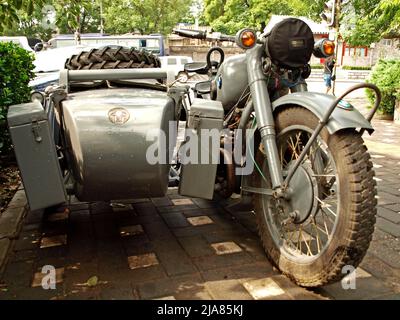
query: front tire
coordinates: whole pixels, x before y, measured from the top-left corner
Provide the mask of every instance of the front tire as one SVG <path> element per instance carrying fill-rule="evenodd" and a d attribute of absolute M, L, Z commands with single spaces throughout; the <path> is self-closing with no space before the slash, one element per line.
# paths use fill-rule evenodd
<path fill-rule="evenodd" d="M 373 179 L 374 173 L 369 155 L 361 137 L 355 130 L 344 130 L 331 134 L 324 128 L 302 165 L 303 176 L 310 176 L 310 186 L 305 195 L 312 194 L 314 202 L 304 208 L 311 208 L 309 215 L 303 215 L 301 222 L 290 219 L 288 212 L 278 211 L 284 206 L 270 196 L 255 194 L 253 198 L 259 234 L 268 257 L 279 270 L 297 284 L 306 287 L 316 287 L 338 281 L 344 277 L 343 267 L 348 265 L 356 269 L 366 253 L 370 243 L 374 229 L 376 210 L 376 183 Z M 300 154 L 319 121 L 310 111 L 300 107 L 289 107 L 276 114 L 275 122 L 277 133 L 277 141 L 283 172 L 287 172 L 288 168 Z M 253 175 L 253 182 L 256 187 L 271 188 L 264 148 L 259 146 L 256 151 L 256 169 Z M 297 203 L 302 206 L 306 198 L 300 198 Z M 325 237 L 323 231 L 327 231 Z"/>

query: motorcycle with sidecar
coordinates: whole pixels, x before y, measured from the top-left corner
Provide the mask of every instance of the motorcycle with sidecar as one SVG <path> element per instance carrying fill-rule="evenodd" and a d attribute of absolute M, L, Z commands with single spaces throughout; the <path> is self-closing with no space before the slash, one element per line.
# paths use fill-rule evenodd
<path fill-rule="evenodd" d="M 234 36 L 190 30 L 174 30 L 181 36 L 213 41 L 230 41 L 244 49 L 244 53 L 225 58 L 223 49 L 217 46 L 210 49 L 205 63 L 195 62 L 185 65 L 186 73 L 209 74 L 209 80 L 200 82 L 192 88 L 161 68 L 157 57 L 146 52 L 124 47 L 104 47 L 75 55 L 66 61 L 66 69 L 61 71 L 58 84 L 32 94 L 32 102 L 9 107 L 8 123 L 26 194 L 32 211 L 66 203 L 71 195 L 82 201 L 100 201 L 165 196 L 173 172 L 181 195 L 206 199 L 230 197 L 234 193 L 241 195 L 234 208 L 254 213 L 261 241 L 268 257 L 276 267 L 298 285 L 309 287 L 322 286 L 339 280 L 346 275 L 345 266 L 357 267 L 368 249 L 374 229 L 377 200 L 373 166 L 361 135 L 373 132 L 371 120 L 380 103 L 380 91 L 372 84 L 356 84 L 339 97 L 308 91 L 306 81 L 311 71 L 309 63 L 312 54 L 321 58 L 334 54 L 334 44 L 326 39 L 316 42 L 308 25 L 300 19 L 288 18 L 274 26 L 269 32 L 259 35 L 250 29 L 243 29 Z M 366 118 L 352 105 L 344 100 L 347 94 L 360 88 L 368 88 L 376 92 L 376 104 Z M 187 134 L 182 142 L 177 145 L 178 123 L 184 123 Z"/>

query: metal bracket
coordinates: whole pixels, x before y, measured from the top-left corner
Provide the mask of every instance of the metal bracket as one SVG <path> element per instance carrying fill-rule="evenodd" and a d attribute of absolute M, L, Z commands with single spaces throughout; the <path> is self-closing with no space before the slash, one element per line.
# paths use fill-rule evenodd
<path fill-rule="evenodd" d="M 38 121 L 36 120 L 32 120 L 31 126 L 32 124 L 32 129 L 33 135 L 35 139 L 35 142 L 40 143 L 41 143 L 43 139 L 42 138 L 40 134 L 40 125 Z"/>

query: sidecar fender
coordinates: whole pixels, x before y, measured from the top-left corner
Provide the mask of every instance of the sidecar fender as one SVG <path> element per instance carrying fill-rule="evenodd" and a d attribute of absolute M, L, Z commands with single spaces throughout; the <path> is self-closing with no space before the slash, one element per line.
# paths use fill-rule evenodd
<path fill-rule="evenodd" d="M 328 109 L 334 101 L 336 97 L 326 94 L 311 92 L 298 92 L 283 96 L 274 101 L 272 104 L 274 112 L 276 112 L 288 106 L 300 106 L 306 108 L 314 114 L 321 120 Z M 367 130 L 370 135 L 374 130 L 370 123 L 365 118 L 356 108 L 352 106 L 346 109 L 339 106 L 337 106 L 333 112 L 326 126 L 329 133 L 332 134 L 340 130 L 350 128 L 362 128 Z"/>

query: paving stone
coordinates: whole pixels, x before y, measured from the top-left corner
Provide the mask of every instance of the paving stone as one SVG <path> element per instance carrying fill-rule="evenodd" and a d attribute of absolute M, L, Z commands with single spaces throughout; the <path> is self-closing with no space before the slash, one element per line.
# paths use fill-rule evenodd
<path fill-rule="evenodd" d="M 225 268 L 220 268 L 202 271 L 201 270 L 201 275 L 205 282 L 217 281 L 221 281 L 229 279 L 237 279 L 237 275 L 234 271 L 234 268 L 224 267 Z"/>
<path fill-rule="evenodd" d="M 34 268 L 34 261 L 24 261 L 22 262 L 16 262 L 8 263 L 4 272 L 2 279 L 7 285 L 10 289 L 10 287 L 20 288 L 24 289 L 30 286 L 32 276 Z"/>
<path fill-rule="evenodd" d="M 92 215 L 103 214 L 107 214 L 112 213 L 112 208 L 108 202 L 96 202 L 90 204 L 90 211 Z"/>
<path fill-rule="evenodd" d="M 343 300 L 373 299 L 382 295 L 391 293 L 392 289 L 388 287 L 381 281 L 373 277 L 366 278 L 362 278 L 356 279 L 356 289 L 343 289 L 341 281 L 340 282 L 323 287 L 322 292 L 325 292 L 332 297 L 336 299 Z"/>
<path fill-rule="evenodd" d="M 209 292 L 213 299 L 220 300 L 251 300 L 252 298 L 239 281 L 235 279 L 218 281 L 205 282 L 205 286 L 208 292 Z"/>
<path fill-rule="evenodd" d="M 244 287 L 255 300 L 278 299 L 287 299 L 288 297 L 284 290 L 271 278 L 264 278 L 262 279 L 254 280 L 243 283 Z"/>
<path fill-rule="evenodd" d="M 284 289 L 285 293 L 290 297 L 295 300 L 316 300 L 327 299 L 322 296 L 312 291 L 305 288 L 300 287 L 296 285 L 292 282 L 285 276 L 284 276 L 280 274 L 272 277 L 272 278 L 276 284 L 277 283 L 280 287 Z"/>
<path fill-rule="evenodd" d="M 40 272 L 36 272 L 33 277 L 31 287 L 35 288 L 36 287 L 42 287 L 42 281 L 44 277 L 50 274 L 49 272 L 45 273 Z M 56 268 L 55 271 L 55 283 L 58 284 L 63 282 L 64 272 L 64 268 Z M 48 282 L 47 282 L 48 284 L 50 283 Z"/>
<path fill-rule="evenodd" d="M 196 209 L 200 209 L 195 205 L 180 205 L 178 206 L 169 206 L 157 207 L 158 212 L 162 213 L 160 214 L 169 213 L 177 212 L 181 213 L 186 211 Z"/>
<path fill-rule="evenodd" d="M 211 246 L 215 251 L 217 255 L 221 255 L 228 254 L 237 253 L 243 251 L 236 243 L 232 242 L 222 242 L 218 243 L 215 243 L 211 244 Z"/>
<path fill-rule="evenodd" d="M 125 226 L 120 228 L 120 235 L 123 237 L 130 236 L 134 236 L 145 233 L 144 232 L 143 227 L 140 225 L 134 225 L 130 226 Z"/>
<path fill-rule="evenodd" d="M 162 216 L 166 223 L 170 228 L 177 228 L 190 226 L 186 218 L 182 213 L 178 212 L 174 212 L 170 213 L 166 213 Z"/>
<path fill-rule="evenodd" d="M 212 208 L 216 207 L 216 203 L 210 200 L 208 200 L 197 198 L 193 198 L 192 201 L 200 208 Z"/>
<path fill-rule="evenodd" d="M 0 216 L 0 239 L 5 238 L 15 238 L 18 234 L 20 227 L 26 211 L 24 207 L 16 207 L 12 208 L 7 208 Z"/>
<path fill-rule="evenodd" d="M 85 210 L 71 211 L 69 215 L 69 222 L 89 222 L 91 221 L 91 217 L 90 210 L 87 209 Z"/>
<path fill-rule="evenodd" d="M 68 219 L 70 211 L 67 209 L 65 209 L 65 210 L 61 212 L 57 212 L 49 214 L 47 217 L 47 221 L 53 222 L 58 221 L 60 221 Z"/>
<path fill-rule="evenodd" d="M 220 227 L 214 224 L 210 224 L 206 225 L 198 226 L 195 227 L 193 226 L 181 228 L 177 228 L 172 230 L 173 234 L 177 237 L 183 237 L 199 235 L 216 234 L 221 231 L 222 231 Z"/>
<path fill-rule="evenodd" d="M 36 231 L 25 231 L 20 233 L 18 238 L 15 242 L 14 246 L 14 250 L 33 250 L 38 248 L 40 241 L 40 233 Z"/>
<path fill-rule="evenodd" d="M 399 224 L 400 222 L 400 213 L 387 209 L 383 207 L 378 207 L 378 216 L 379 216 L 394 223 Z M 397 227 L 400 229 L 400 226 Z"/>
<path fill-rule="evenodd" d="M 374 298 L 377 300 L 400 300 L 400 293 L 396 293 L 394 294 L 384 295 Z"/>
<path fill-rule="evenodd" d="M 130 211 L 134 211 L 132 204 L 127 204 L 116 202 L 114 202 L 109 205 L 112 207 L 113 212 L 117 213 L 122 212 Z"/>
<path fill-rule="evenodd" d="M 182 210 L 182 212 L 186 217 L 190 217 L 205 216 L 203 209 L 195 208 L 192 209 Z"/>
<path fill-rule="evenodd" d="M 193 203 L 194 202 L 190 199 L 184 198 L 180 199 L 173 199 L 171 200 L 173 204 L 173 205 L 177 206 L 188 205 L 192 205 Z"/>
<path fill-rule="evenodd" d="M 18 190 L 14 195 L 12 199 L 7 206 L 8 209 L 15 208 L 22 208 L 26 206 L 27 205 L 27 201 L 26 197 L 25 192 L 24 190 Z"/>
<path fill-rule="evenodd" d="M 171 240 L 167 242 L 166 241 L 158 240 L 153 241 L 154 249 L 162 265 L 166 271 L 169 276 L 174 276 L 193 273 L 197 271 L 193 263 L 186 253 L 176 240 Z"/>
<path fill-rule="evenodd" d="M 144 268 L 133 269 L 129 269 L 126 273 L 124 271 L 123 275 L 124 275 L 123 279 L 127 281 L 129 280 L 132 284 L 133 285 L 137 285 L 137 284 L 149 281 L 158 281 L 161 279 L 167 278 L 167 274 L 165 273 L 164 269 L 160 263 L 159 265 L 155 265 Z"/>
<path fill-rule="evenodd" d="M 178 293 L 182 291 L 191 290 L 203 290 L 204 285 L 202 283 L 201 276 L 195 273 L 189 275 L 174 277 L 144 283 L 137 285 L 140 296 L 140 298 L 145 299 L 150 299 L 168 296 L 174 296 Z"/>
<path fill-rule="evenodd" d="M 390 205 L 387 205 L 384 207 L 388 209 L 399 213 L 400 211 L 400 204 L 394 204 Z"/>
<path fill-rule="evenodd" d="M 183 248 L 190 257 L 199 257 L 203 256 L 212 255 L 215 253 L 212 249 L 208 243 L 202 236 L 198 235 L 194 236 L 188 237 L 182 237 L 178 239 L 178 240 Z"/>
<path fill-rule="evenodd" d="M 11 261 L 17 262 L 22 261 L 32 260 L 36 259 L 37 255 L 36 250 L 21 250 L 23 251 L 18 251 L 14 252 L 11 258 Z M 1 239 L 0 242 L 2 241 Z M 1 262 L 0 263 L 1 266 Z M 1 261 L 1 258 L 0 260 Z"/>
<path fill-rule="evenodd" d="M 134 256 L 129 256 L 128 259 L 129 268 L 132 269 L 144 268 L 155 265 L 159 264 L 158 260 L 155 254 L 153 253 L 149 253 L 147 254 L 140 255 Z"/>
<path fill-rule="evenodd" d="M 247 264 L 254 263 L 254 261 L 247 253 L 243 252 L 235 253 L 224 255 L 216 255 L 204 257 L 199 257 L 191 259 L 194 263 L 201 271 L 205 271 L 218 268 L 222 268 L 224 267 L 229 268 L 234 266 Z"/>
<path fill-rule="evenodd" d="M 120 281 L 121 282 L 115 282 L 109 283 L 101 287 L 101 299 L 108 300 L 138 300 L 139 298 L 137 291 L 128 283 Z"/>
<path fill-rule="evenodd" d="M 48 237 L 43 237 L 41 240 L 40 247 L 41 249 L 65 245 L 67 244 L 67 235 L 65 234 L 63 235 L 59 235 Z"/>
<path fill-rule="evenodd" d="M 165 297 L 161 297 L 153 299 L 154 300 L 176 300 L 174 296 L 163 296 Z"/>
<path fill-rule="evenodd" d="M 395 237 L 400 237 L 400 225 L 395 224 L 385 219 L 378 217 L 376 220 L 376 226 L 380 229 L 394 236 Z"/>
<path fill-rule="evenodd" d="M 0 239 L 0 271 L 4 265 L 6 261 L 7 255 L 9 251 L 11 243 L 12 242 L 8 239 Z"/>
<path fill-rule="evenodd" d="M 187 220 L 191 225 L 196 226 L 201 225 L 212 224 L 213 222 L 213 220 L 208 216 L 197 216 L 195 217 L 191 217 L 187 218 Z"/>
<path fill-rule="evenodd" d="M 394 268 L 400 269 L 400 252 L 393 249 L 384 245 L 380 242 L 373 241 L 370 245 L 368 252 L 374 255 L 383 261 L 390 266 Z"/>
<path fill-rule="evenodd" d="M 262 262 L 255 262 L 248 264 L 234 266 L 230 268 L 236 278 L 242 280 L 246 280 L 244 281 L 250 280 L 269 277 L 270 276 L 277 275 L 280 273 L 273 269 L 272 265 L 266 259 Z"/>
<path fill-rule="evenodd" d="M 146 234 L 149 238 L 151 240 L 157 240 L 162 239 L 166 240 L 174 238 L 172 233 L 165 223 L 162 220 L 158 222 L 145 223 L 142 225 L 144 230 Z M 180 229 L 176 229 L 174 230 L 178 230 Z"/>
<path fill-rule="evenodd" d="M 171 206 L 173 204 L 169 198 L 167 197 L 162 197 L 160 198 L 151 198 L 151 200 L 156 207 L 167 206 Z"/>

